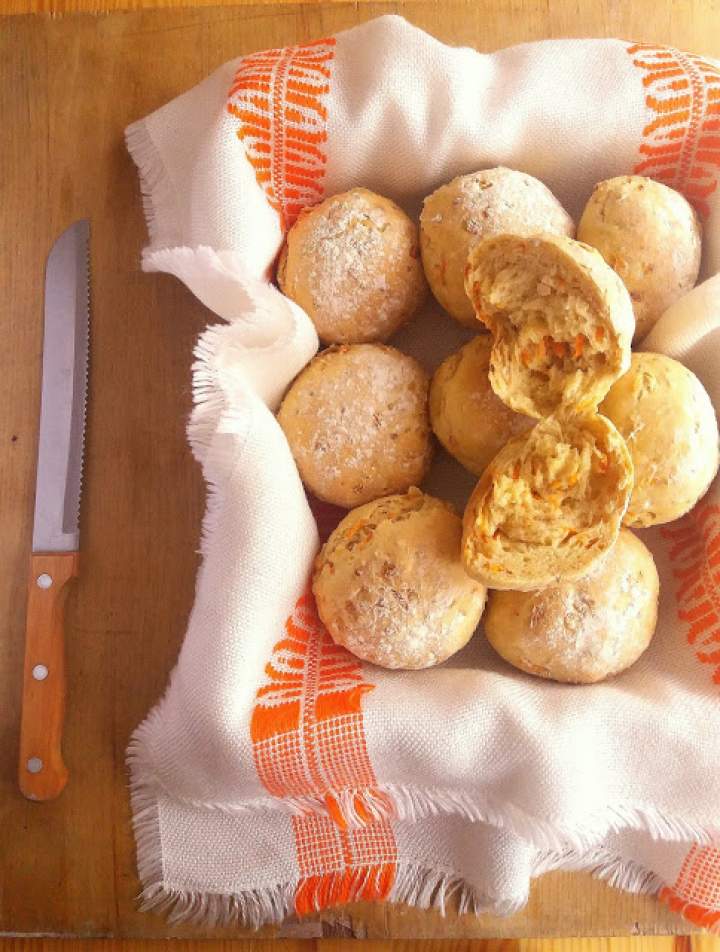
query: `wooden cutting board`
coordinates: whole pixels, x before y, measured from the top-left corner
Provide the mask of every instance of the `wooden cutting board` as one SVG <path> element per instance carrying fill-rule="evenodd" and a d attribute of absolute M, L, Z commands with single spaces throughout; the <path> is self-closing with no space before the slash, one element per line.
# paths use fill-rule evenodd
<path fill-rule="evenodd" d="M 136 174 L 122 142 L 123 128 L 197 82 L 226 59 L 261 48 L 285 45 L 332 33 L 385 12 L 399 12 L 445 41 L 487 49 L 544 36 L 613 35 L 670 43 L 720 57 L 720 17 L 715 3 L 607 0 L 589 5 L 535 0 L 485 0 L 481 2 L 336 3 L 286 4 L 52 17 L 13 17 L 0 22 L 0 318 L 3 330 L 0 357 L 0 911 L 0 932 L 101 936 L 221 936 L 240 932 L 169 926 L 160 916 L 139 913 L 124 761 L 128 736 L 159 696 L 178 650 L 193 596 L 203 495 L 200 473 L 185 443 L 184 424 L 190 409 L 190 367 L 194 339 L 211 316 L 174 278 L 140 273 L 137 258 L 145 237 Z M 80 215 L 92 221 L 92 304 L 91 371 L 82 531 L 82 576 L 69 604 L 67 643 L 69 694 L 65 747 L 71 782 L 58 801 L 40 805 L 23 801 L 15 786 L 27 564 L 31 535 L 41 338 L 43 266 L 53 238 Z M 535 883 L 527 909 L 508 919 L 441 916 L 400 907 L 356 906 L 297 927 L 290 922 L 280 934 L 445 937 L 591 935 L 688 932 L 690 927 L 652 899 L 617 892 L 583 875 L 552 874 Z"/>

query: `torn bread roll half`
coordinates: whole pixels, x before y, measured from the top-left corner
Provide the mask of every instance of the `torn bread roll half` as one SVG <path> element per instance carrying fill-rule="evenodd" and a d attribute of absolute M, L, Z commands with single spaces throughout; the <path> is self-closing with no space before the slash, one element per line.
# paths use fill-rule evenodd
<path fill-rule="evenodd" d="M 631 299 L 621 280 L 595 249 L 568 237 L 548 234 L 527 237 L 505 234 L 487 238 L 471 252 L 466 269 L 466 289 L 479 319 L 494 334 L 489 376 L 494 391 L 510 408 L 538 419 L 559 411 L 583 411 L 596 408 L 613 384 L 629 367 L 634 321 Z"/>
<path fill-rule="evenodd" d="M 498 167 L 460 176 L 439 188 L 425 199 L 420 217 L 420 246 L 425 273 L 435 298 L 454 319 L 478 332 L 482 329 L 476 320 L 472 305 L 466 294 L 464 284 L 464 269 L 470 250 L 484 238 L 499 233 L 531 234 L 542 232 L 573 235 L 574 223 L 560 203 L 543 183 L 524 172 Z"/>
<path fill-rule="evenodd" d="M 492 589 L 530 591 L 549 585 L 579 578 L 615 543 L 633 486 L 633 466 L 625 441 L 611 422 L 601 415 L 591 414 L 554 415 L 538 423 L 532 430 L 511 440 L 488 465 L 469 500 L 463 519 L 462 557 L 467 573 Z"/>

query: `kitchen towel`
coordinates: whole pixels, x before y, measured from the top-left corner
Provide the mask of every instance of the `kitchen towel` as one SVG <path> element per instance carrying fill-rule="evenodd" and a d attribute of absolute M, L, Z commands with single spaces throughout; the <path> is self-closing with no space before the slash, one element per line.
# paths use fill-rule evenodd
<path fill-rule="evenodd" d="M 603 685 L 576 687 L 540 681 L 512 669 L 493 654 L 480 631 L 465 650 L 437 669 L 396 673 L 363 664 L 332 642 L 317 616 L 308 581 L 319 541 L 339 515 L 327 507 L 311 509 L 274 410 L 291 380 L 316 352 L 318 340 L 308 316 L 270 283 L 284 234 L 304 207 L 357 184 L 388 196 L 416 215 L 423 197 L 456 175 L 501 164 L 539 176 L 576 218 L 596 181 L 627 172 L 650 174 L 687 195 L 704 224 L 703 282 L 665 314 L 643 346 L 679 358 L 696 372 L 720 407 L 720 162 L 720 71 L 714 62 L 678 50 L 614 40 L 542 41 L 486 54 L 446 45 L 391 15 L 313 43 L 259 52 L 227 63 L 197 86 L 127 129 L 127 144 L 139 168 L 150 238 L 142 267 L 176 274 L 216 316 L 198 342 L 189 440 L 209 486 L 196 598 L 180 654 L 164 697 L 132 737 L 129 758 L 139 870 L 147 907 L 172 907 L 172 916 L 259 924 L 357 899 L 395 900 L 442 907 L 453 894 L 463 910 L 509 912 L 525 903 L 531 877 L 555 868 L 589 869 L 621 888 L 658 893 L 697 924 L 720 924 L 720 493 L 716 484 L 689 517 L 641 534 L 656 558 L 662 584 L 659 625 L 651 648 L 632 669 Z M 461 342 L 463 331 L 432 303 L 397 339 L 432 365 Z M 441 454 L 427 484 L 432 492 L 463 497 L 454 466 Z"/>

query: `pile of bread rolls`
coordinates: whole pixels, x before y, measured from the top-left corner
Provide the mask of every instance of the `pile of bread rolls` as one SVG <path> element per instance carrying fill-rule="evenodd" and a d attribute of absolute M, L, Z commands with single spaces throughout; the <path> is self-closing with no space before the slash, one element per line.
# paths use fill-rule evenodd
<path fill-rule="evenodd" d="M 333 639 L 366 661 L 390 668 L 420 669 L 441 663 L 468 643 L 484 614 L 485 636 L 504 659 L 527 673 L 570 683 L 593 683 L 628 668 L 648 646 L 656 628 L 659 581 L 651 553 L 631 530 L 673 521 L 688 512 L 707 490 L 720 464 L 718 428 L 714 408 L 696 375 L 666 356 L 631 350 L 671 303 L 694 286 L 700 269 L 701 237 L 698 219 L 684 197 L 661 183 L 639 176 L 618 177 L 596 185 L 577 226 L 544 184 L 523 172 L 497 168 L 458 177 L 425 199 L 418 227 L 394 202 L 359 187 L 304 211 L 289 232 L 278 263 L 278 286 L 309 314 L 325 347 L 292 383 L 277 414 L 307 489 L 319 499 L 350 509 L 318 554 L 312 583 L 319 614 Z M 444 311 L 477 334 L 440 364 L 430 382 L 418 361 L 384 342 L 415 315 L 427 296 L 427 284 Z M 432 462 L 435 439 L 478 480 L 461 519 L 451 505 L 419 490 Z"/>

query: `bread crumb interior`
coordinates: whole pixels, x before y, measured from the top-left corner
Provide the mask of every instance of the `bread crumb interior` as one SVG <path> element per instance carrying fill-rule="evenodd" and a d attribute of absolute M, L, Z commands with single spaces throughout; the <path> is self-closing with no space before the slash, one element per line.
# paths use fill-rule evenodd
<path fill-rule="evenodd" d="M 504 393 L 520 392 L 540 416 L 549 415 L 560 407 L 582 408 L 586 399 L 588 379 L 595 379 L 609 372 L 610 338 L 598 310 L 577 285 L 557 268 L 547 268 L 546 262 L 536 261 L 508 264 L 495 271 L 491 267 L 481 280 L 481 290 L 495 337 L 491 373 Z"/>
<path fill-rule="evenodd" d="M 538 426 L 520 446 L 517 453 L 497 472 L 483 504 L 483 533 L 476 541 L 486 557 L 506 563 L 504 552 L 517 556 L 527 545 L 528 549 L 538 546 L 569 549 L 591 548 L 599 541 L 598 526 L 606 512 L 611 512 L 616 503 L 615 496 L 619 462 L 600 434 L 579 424 L 566 423 L 561 427 L 555 420 L 549 425 Z"/>

